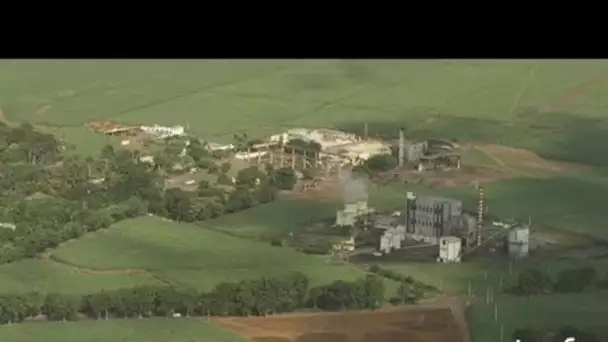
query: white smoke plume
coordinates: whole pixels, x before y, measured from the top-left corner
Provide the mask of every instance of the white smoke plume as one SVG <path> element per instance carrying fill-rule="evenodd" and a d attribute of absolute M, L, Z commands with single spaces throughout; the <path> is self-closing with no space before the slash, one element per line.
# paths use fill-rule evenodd
<path fill-rule="evenodd" d="M 340 176 L 340 184 L 342 192 L 342 196 L 344 203 L 352 203 L 358 201 L 367 201 L 369 197 L 368 188 L 369 190 L 369 180 L 365 177 L 354 174 L 349 170 L 345 170 L 343 169 Z"/>

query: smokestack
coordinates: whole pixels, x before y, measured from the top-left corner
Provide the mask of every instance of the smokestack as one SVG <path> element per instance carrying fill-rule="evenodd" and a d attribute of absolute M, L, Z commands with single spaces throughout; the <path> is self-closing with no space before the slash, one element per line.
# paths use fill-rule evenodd
<path fill-rule="evenodd" d="M 404 163 L 405 151 L 405 133 L 403 128 L 401 128 L 399 132 L 399 148 L 398 155 L 399 167 L 403 167 Z"/>
<path fill-rule="evenodd" d="M 482 239 L 481 235 L 482 231 L 483 222 L 484 206 L 484 196 L 483 189 L 484 188 L 479 185 L 477 187 L 478 193 L 479 198 L 478 207 L 477 230 L 477 246 L 481 245 Z"/>

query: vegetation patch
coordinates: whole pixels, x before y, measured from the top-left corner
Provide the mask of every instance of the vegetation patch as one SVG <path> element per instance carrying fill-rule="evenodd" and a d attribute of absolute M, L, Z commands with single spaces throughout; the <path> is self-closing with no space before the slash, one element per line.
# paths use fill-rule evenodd
<path fill-rule="evenodd" d="M 0 326 L 0 332 L 5 340 L 16 342 L 27 342 L 36 341 L 59 342 L 106 341 L 155 342 L 173 341 L 178 342 L 188 342 L 204 338 L 209 341 L 220 342 L 245 342 L 249 340 L 222 329 L 212 324 L 203 322 L 199 319 L 150 318 L 143 320 L 136 319 L 118 320 L 108 320 L 69 322 L 30 323 L 8 326 Z"/>

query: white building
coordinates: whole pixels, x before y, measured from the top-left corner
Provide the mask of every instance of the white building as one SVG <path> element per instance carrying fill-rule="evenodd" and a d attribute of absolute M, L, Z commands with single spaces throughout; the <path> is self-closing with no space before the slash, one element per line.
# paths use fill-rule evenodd
<path fill-rule="evenodd" d="M 516 258 L 523 258 L 527 256 L 529 252 L 529 239 L 530 231 L 528 227 L 517 227 L 509 231 L 508 237 L 508 250 L 511 257 Z"/>
<path fill-rule="evenodd" d="M 401 243 L 403 239 L 403 233 L 396 228 L 388 228 L 380 238 L 380 244 L 379 249 L 381 253 L 387 254 L 393 251 L 401 248 Z"/>
<path fill-rule="evenodd" d="M 235 150 L 236 147 L 232 144 L 222 144 L 210 142 L 208 142 L 206 146 L 207 150 L 212 152 L 215 151 L 230 151 Z"/>
<path fill-rule="evenodd" d="M 260 158 L 268 154 L 268 152 L 266 151 L 260 151 L 256 152 L 249 152 L 251 153 L 244 152 L 240 152 L 235 155 L 234 158 L 242 160 L 249 160 L 255 158 Z"/>
<path fill-rule="evenodd" d="M 444 236 L 439 238 L 439 257 L 437 261 L 447 263 L 459 263 L 461 260 L 461 239 L 457 237 L 453 236 Z"/>
<path fill-rule="evenodd" d="M 152 126 L 141 126 L 140 129 L 146 133 L 152 135 L 156 136 L 156 137 L 161 139 L 170 137 L 175 136 L 181 136 L 185 134 L 185 130 L 183 126 L 173 126 L 171 127 L 156 125 Z"/>
<path fill-rule="evenodd" d="M 0 222 L 0 228 L 3 228 L 13 230 L 13 231 L 16 230 L 16 225 L 12 223 L 6 222 Z"/>
<path fill-rule="evenodd" d="M 139 161 L 145 163 L 154 164 L 154 157 L 152 156 L 141 156 L 139 159 Z"/>

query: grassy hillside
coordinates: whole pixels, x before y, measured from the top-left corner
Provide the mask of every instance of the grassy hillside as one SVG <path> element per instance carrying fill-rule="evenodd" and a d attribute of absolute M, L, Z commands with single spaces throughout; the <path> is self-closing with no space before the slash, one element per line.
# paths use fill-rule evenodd
<path fill-rule="evenodd" d="M 327 283 L 337 279 L 351 280 L 361 277 L 365 273 L 351 265 L 332 264 L 326 257 L 304 255 L 288 248 L 272 246 L 268 243 L 259 242 L 233 237 L 191 225 L 171 223 L 154 217 L 146 217 L 121 222 L 106 230 L 94 233 L 57 249 L 52 258 L 83 268 L 107 270 L 144 269 L 178 284 L 208 290 L 221 281 L 233 281 L 264 276 L 283 275 L 292 271 L 299 271 L 308 275 L 313 284 Z"/>
<path fill-rule="evenodd" d="M 219 342 L 246 342 L 246 339 L 196 319 L 171 319 L 153 318 L 142 320 L 136 320 L 84 321 L 63 323 L 59 322 L 45 323 L 31 323 L 0 326 L 0 333 L 4 341 L 19 342 L 45 341 L 50 342 L 114 342 L 118 341 L 139 342 L 163 342 L 167 341 L 178 342 L 206 341 Z"/>
<path fill-rule="evenodd" d="M 608 61 L 558 60 L 482 61 L 470 60 L 448 61 L 234 60 L 179 61 L 175 60 L 68 61 L 0 60 L 0 108 L 6 121 L 29 121 L 75 145 L 75 153 L 96 154 L 110 139 L 87 132 L 83 125 L 94 119 L 143 124 L 181 124 L 205 139 L 228 142 L 239 129 L 253 136 L 267 135 L 293 126 L 330 127 L 360 131 L 367 122 L 370 133 L 395 138 L 398 127 L 405 126 L 408 137 L 423 138 L 434 136 L 488 142 L 530 149 L 546 157 L 576 162 L 598 167 L 595 171 L 566 174 L 544 179 L 518 178 L 485 185 L 488 210 L 503 217 L 532 218 L 535 225 L 606 238 L 603 200 L 608 190 L 608 148 L 608 121 L 605 114 L 608 103 L 603 77 L 608 71 Z M 50 261 L 30 260 L 0 267 L 0 291 L 58 291 L 79 293 L 159 282 L 155 277 L 206 290 L 221 281 L 232 281 L 265 275 L 280 275 L 293 270 L 304 272 L 316 283 L 353 279 L 364 274 L 353 266 L 331 264 L 326 258 L 303 255 L 289 249 L 220 234 L 217 230 L 249 238 L 283 236 L 314 219 L 333 215 L 333 204 L 291 201 L 271 204 L 194 226 L 176 224 L 149 217 L 127 221 L 59 248 L 54 257 L 79 269 Z M 191 321 L 148 321 L 85 322 L 65 324 L 33 324 L 0 327 L 0 333 L 11 341 L 40 340 L 43 332 L 46 340 L 82 341 L 82 336 L 94 336 L 90 341 L 122 340 L 162 341 L 171 330 L 185 341 L 198 339 L 213 328 Z M 606 315 L 600 304 L 607 296 L 603 293 L 555 296 L 526 299 L 498 298 L 505 332 L 521 324 L 563 324 L 571 320 L 592 324 Z M 393 269 L 455 293 L 467 293 L 469 281 L 477 295 L 490 286 L 513 280 L 506 265 L 482 261 L 455 265 L 405 263 L 389 265 Z M 477 304 L 471 314 L 476 341 L 497 340 L 500 328 L 493 321 L 493 308 Z M 372 190 L 371 204 L 382 209 L 402 204 L 404 191 L 428 192 L 419 186 L 392 186 Z M 462 198 L 468 207 L 475 207 L 476 194 L 472 187 L 443 190 L 444 195 Z M 470 150 L 464 162 L 501 168 L 484 154 Z M 543 267 L 559 268 L 570 262 L 540 261 Z M 123 274 L 127 270 L 140 269 L 141 274 Z M 216 341 L 234 341 L 218 335 Z"/>
<path fill-rule="evenodd" d="M 604 61 L 560 60 L 540 61 L 466 61 L 413 60 L 401 61 L 342 61 L 338 60 L 288 61 L 275 60 L 103 61 L 88 60 L 78 61 L 0 61 L 0 91 L 4 94 L 0 105 L 9 121 L 29 120 L 43 126 L 50 126 L 78 146 L 82 140 L 83 124 L 96 118 L 132 123 L 187 124 L 190 130 L 208 139 L 229 141 L 236 130 L 243 130 L 253 135 L 267 134 L 291 126 L 325 126 L 362 128 L 362 122 L 369 122 L 371 133 L 390 130 L 395 135 L 395 125 L 405 126 L 410 136 L 434 135 L 500 142 L 534 149 L 546 155 L 606 165 L 606 152 L 595 150 L 590 146 L 607 143 L 608 124 L 603 116 L 607 101 L 598 78 L 608 71 L 608 63 Z"/>
<path fill-rule="evenodd" d="M 115 289 L 147 284 L 156 285 L 160 283 L 149 274 L 93 274 L 76 270 L 68 266 L 34 259 L 30 259 L 14 263 L 0 266 L 0 293 L 29 292 L 37 291 L 45 293 L 49 292 L 72 293 L 79 294 L 96 292 L 102 289 Z"/>

